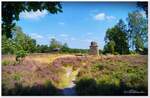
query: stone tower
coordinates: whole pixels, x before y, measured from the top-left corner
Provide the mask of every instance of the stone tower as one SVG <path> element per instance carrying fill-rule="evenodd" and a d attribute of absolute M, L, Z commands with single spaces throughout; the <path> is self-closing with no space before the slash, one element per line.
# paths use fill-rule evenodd
<path fill-rule="evenodd" d="M 98 46 L 96 42 L 92 41 L 90 46 L 89 55 L 99 55 L 99 51 Z"/>

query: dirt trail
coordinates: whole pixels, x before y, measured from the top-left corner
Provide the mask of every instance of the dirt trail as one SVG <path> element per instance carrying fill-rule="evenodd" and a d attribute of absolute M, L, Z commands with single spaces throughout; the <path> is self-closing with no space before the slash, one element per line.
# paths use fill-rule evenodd
<path fill-rule="evenodd" d="M 76 94 L 75 86 L 76 84 L 74 82 L 76 78 L 77 72 L 78 74 L 79 69 L 75 70 L 77 71 L 72 71 L 72 69 L 71 68 L 67 68 L 66 72 L 66 76 L 68 76 L 65 78 L 69 78 L 69 76 L 71 80 L 70 81 L 68 86 L 63 89 L 63 94 L 66 96 L 75 96 Z"/>

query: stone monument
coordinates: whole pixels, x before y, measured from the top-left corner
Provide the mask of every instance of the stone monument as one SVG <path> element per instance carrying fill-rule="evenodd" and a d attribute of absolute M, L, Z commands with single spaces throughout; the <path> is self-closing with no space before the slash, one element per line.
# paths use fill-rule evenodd
<path fill-rule="evenodd" d="M 99 51 L 98 46 L 96 42 L 92 41 L 90 46 L 89 55 L 99 55 Z"/>

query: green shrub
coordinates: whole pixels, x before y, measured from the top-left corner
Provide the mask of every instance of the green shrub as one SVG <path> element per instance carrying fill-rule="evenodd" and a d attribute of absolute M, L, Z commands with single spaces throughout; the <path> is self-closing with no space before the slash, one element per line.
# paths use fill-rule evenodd
<path fill-rule="evenodd" d="M 18 63 L 15 61 L 10 61 L 4 60 L 6 61 L 2 61 L 2 65 L 5 66 L 10 65 L 14 65 Z"/>
<path fill-rule="evenodd" d="M 118 52 L 114 52 L 114 55 L 118 55 L 119 53 Z"/>
<path fill-rule="evenodd" d="M 76 84 L 76 90 L 78 95 L 96 95 L 97 93 L 97 85 L 95 80 L 94 79 L 83 77 L 85 78 L 80 79 Z"/>
<path fill-rule="evenodd" d="M 2 65 L 5 66 L 11 64 L 11 62 L 9 61 L 2 61 Z"/>
<path fill-rule="evenodd" d="M 19 73 L 15 73 L 13 76 L 13 79 L 17 81 L 21 80 L 21 75 Z"/>
<path fill-rule="evenodd" d="M 116 85 L 112 83 L 113 84 L 109 83 L 97 83 L 97 87 L 98 95 L 120 95 L 121 94 L 120 87 L 121 86 L 116 86 Z"/>
<path fill-rule="evenodd" d="M 135 55 L 138 54 L 134 51 L 133 51 L 128 52 L 132 55 Z"/>
<path fill-rule="evenodd" d="M 23 50 L 21 50 L 17 52 L 16 55 L 16 61 L 20 61 L 18 62 L 22 61 L 25 56 L 27 56 L 27 52 Z"/>
<path fill-rule="evenodd" d="M 99 63 L 94 64 L 91 68 L 91 71 L 95 71 L 102 70 L 104 69 L 104 65 Z"/>
<path fill-rule="evenodd" d="M 115 84 L 116 83 L 111 83 L 107 82 L 104 80 L 106 82 L 98 81 L 94 80 L 96 79 L 90 78 L 85 77 L 81 79 L 76 83 L 76 90 L 78 95 L 87 95 L 85 96 L 90 95 L 120 95 L 121 91 L 120 93 L 120 86 Z M 117 81 L 118 83 L 118 80 L 115 80 L 115 82 Z"/>
<path fill-rule="evenodd" d="M 39 91 L 41 92 L 40 93 L 47 95 L 60 95 L 60 93 L 58 89 L 52 84 L 50 80 L 46 80 L 44 84 L 44 89 Z"/>

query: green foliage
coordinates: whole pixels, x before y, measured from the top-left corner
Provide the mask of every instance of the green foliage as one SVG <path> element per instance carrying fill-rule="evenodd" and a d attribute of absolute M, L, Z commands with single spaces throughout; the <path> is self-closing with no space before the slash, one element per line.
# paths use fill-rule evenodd
<path fill-rule="evenodd" d="M 143 50 L 142 54 L 148 55 L 148 48 L 144 48 L 144 52 Z"/>
<path fill-rule="evenodd" d="M 3 35 L 2 38 L 2 54 L 12 54 L 16 53 L 17 49 L 16 50 L 16 45 L 12 39 L 8 38 L 7 37 Z"/>
<path fill-rule="evenodd" d="M 3 60 L 2 62 L 2 66 L 14 65 L 18 63 L 15 61 Z"/>
<path fill-rule="evenodd" d="M 102 54 L 103 52 L 103 50 L 99 49 L 99 54 Z"/>
<path fill-rule="evenodd" d="M 70 48 L 68 51 L 68 53 L 80 53 L 83 54 L 81 53 L 85 54 L 88 53 L 88 49 L 82 49 Z"/>
<path fill-rule="evenodd" d="M 21 28 L 22 27 L 17 27 L 19 26 L 13 28 L 13 33 L 14 31 L 13 37 L 12 39 L 8 38 L 4 35 L 2 37 L 2 54 L 16 54 L 16 52 L 22 50 L 26 51 L 30 53 L 32 52 L 32 53 L 36 51 L 36 40 L 35 40 L 28 36 L 24 34 Z"/>
<path fill-rule="evenodd" d="M 118 52 L 114 52 L 114 55 L 118 55 L 119 53 Z"/>
<path fill-rule="evenodd" d="M 59 50 L 62 46 L 62 44 L 58 41 L 56 39 L 52 38 L 50 44 L 50 50 L 52 51 L 57 48 L 59 48 Z"/>
<path fill-rule="evenodd" d="M 21 80 L 21 75 L 19 73 L 15 73 L 13 76 L 13 79 L 17 81 Z"/>
<path fill-rule="evenodd" d="M 81 96 L 85 95 L 88 96 L 88 95 L 92 96 L 90 95 L 120 95 L 121 93 L 119 86 L 117 86 L 113 84 L 107 83 L 109 82 L 105 83 L 103 81 L 103 83 L 99 81 L 99 82 L 91 78 L 85 77 L 83 78 L 77 82 L 76 86 L 76 90 L 78 95 L 83 95 Z"/>
<path fill-rule="evenodd" d="M 96 95 L 97 93 L 97 88 L 96 81 L 90 78 L 85 77 L 83 78 L 77 82 L 76 86 L 76 90 L 78 95 Z"/>
<path fill-rule="evenodd" d="M 130 54 L 133 55 L 138 54 L 134 51 L 130 51 Z"/>
<path fill-rule="evenodd" d="M 11 61 L 2 61 L 2 65 L 5 66 L 11 64 Z"/>
<path fill-rule="evenodd" d="M 110 53 L 114 54 L 115 52 L 115 42 L 113 41 L 111 41 L 107 43 L 104 47 L 104 55 L 106 53 Z"/>
<path fill-rule="evenodd" d="M 38 85 L 29 86 L 25 86 L 20 83 L 16 83 L 14 87 L 13 88 L 9 88 L 9 90 L 6 86 L 6 84 L 2 84 L 2 90 L 3 88 L 2 95 L 5 96 L 12 96 L 10 95 L 17 96 L 22 96 L 20 95 L 25 96 L 39 96 L 39 95 L 41 96 L 52 95 L 50 96 L 55 95 L 63 95 L 59 92 L 61 91 L 54 86 L 55 85 L 49 84 L 48 85 L 48 86 L 37 84 Z"/>
<path fill-rule="evenodd" d="M 51 82 L 50 80 L 46 80 L 44 84 L 45 84 L 46 87 L 50 86 L 48 85 L 52 83 Z"/>
<path fill-rule="evenodd" d="M 113 53 L 118 52 L 120 54 L 128 54 L 129 50 L 127 36 L 126 32 L 127 32 L 126 26 L 122 20 L 118 20 L 120 21 L 112 28 L 107 30 L 106 33 L 105 39 L 106 45 L 104 47 L 104 53 L 110 53 L 115 54 Z"/>
<path fill-rule="evenodd" d="M 19 14 L 24 11 L 28 11 L 27 12 L 31 11 L 35 11 L 40 10 L 40 11 L 44 10 L 48 10 L 50 13 L 55 14 L 59 12 L 62 12 L 62 8 L 59 2 L 2 2 L 2 35 L 4 35 L 8 38 L 12 38 L 12 28 L 16 27 L 15 26 L 15 21 L 18 21 L 19 19 Z"/>
<path fill-rule="evenodd" d="M 69 52 L 69 48 L 67 44 L 68 43 L 64 43 L 64 44 L 61 49 L 61 52 L 64 53 L 68 53 Z"/>
<path fill-rule="evenodd" d="M 136 41 L 135 42 L 136 52 L 143 52 L 144 48 L 144 44 L 141 37 L 137 35 L 135 39 Z"/>
<path fill-rule="evenodd" d="M 77 79 L 78 80 L 76 86 L 77 84 L 77 88 L 76 89 L 78 94 L 81 95 L 131 95 L 133 94 L 127 93 L 129 94 L 122 93 L 125 91 L 134 90 L 137 92 L 145 92 L 143 93 L 134 93 L 133 95 L 139 95 L 141 94 L 146 95 L 147 93 L 148 78 L 147 69 L 147 65 L 141 65 L 137 63 L 130 62 L 124 62 L 124 59 L 120 60 L 122 61 L 116 61 L 114 62 L 110 60 L 108 61 L 101 61 L 94 64 L 89 67 L 85 67 L 80 69 Z M 90 92 L 89 87 L 91 87 L 89 81 L 90 81 L 94 89 L 91 89 L 95 92 L 91 93 Z M 132 66 L 129 66 L 130 65 Z"/>
<path fill-rule="evenodd" d="M 37 53 L 49 53 L 50 51 L 50 47 L 49 49 L 48 45 L 37 45 L 36 50 Z"/>
<path fill-rule="evenodd" d="M 13 37 L 13 39 L 16 45 L 17 50 L 22 50 L 30 52 L 33 52 L 31 53 L 35 52 L 36 48 L 36 41 L 30 37 L 23 33 L 22 29 L 20 28 L 22 27 L 15 27 L 13 30 L 14 34 L 15 33 Z"/>
<path fill-rule="evenodd" d="M 91 69 L 93 72 L 96 71 L 94 72 L 99 71 L 104 69 L 104 65 L 100 63 L 95 63 L 97 64 L 92 65 Z"/>
<path fill-rule="evenodd" d="M 17 51 L 16 56 L 16 61 L 20 61 L 19 62 L 26 56 L 27 56 L 27 52 L 23 50 L 19 50 L 21 51 Z"/>
<path fill-rule="evenodd" d="M 136 51 L 143 50 L 144 47 L 148 47 L 147 46 L 148 39 L 147 41 L 148 35 L 148 23 L 147 18 L 142 15 L 139 11 L 135 11 L 133 12 L 128 14 L 128 19 L 127 17 L 129 30 L 128 35 L 130 43 L 130 47 L 131 46 L 133 50 L 138 50 Z"/>

